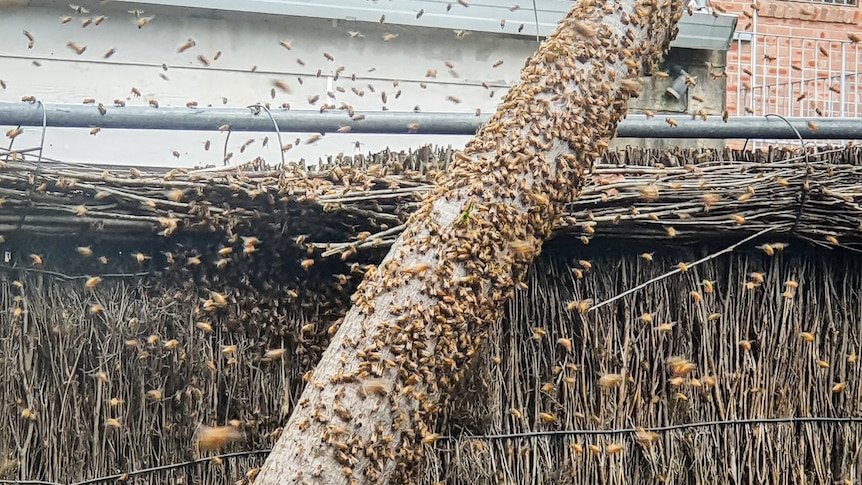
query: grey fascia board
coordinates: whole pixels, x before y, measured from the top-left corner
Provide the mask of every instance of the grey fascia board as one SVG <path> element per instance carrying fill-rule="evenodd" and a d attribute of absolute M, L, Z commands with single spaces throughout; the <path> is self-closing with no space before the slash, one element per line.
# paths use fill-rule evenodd
<path fill-rule="evenodd" d="M 139 0 L 134 1 L 114 0 L 119 4 L 147 5 L 188 9 L 209 10 L 227 13 L 233 12 L 279 16 L 289 16 L 361 22 L 379 22 L 381 16 L 385 14 L 385 23 L 396 26 L 409 26 L 493 33 L 529 37 L 546 37 L 551 34 L 563 17 L 571 9 L 571 2 L 560 0 L 536 0 L 537 8 L 535 12 L 529 2 L 514 12 L 510 10 L 511 5 L 507 2 L 471 0 L 467 8 L 452 0 Z M 736 16 L 722 14 L 716 17 L 706 12 L 695 12 L 691 15 L 684 14 L 679 23 L 679 36 L 671 43 L 671 47 L 712 50 L 728 50 L 736 23 Z M 418 20 L 416 14 L 421 10 L 425 12 Z M 501 27 L 501 19 L 507 20 L 505 26 Z M 452 7 L 448 13 L 446 8 L 450 3 Z M 525 27 L 518 32 L 521 23 Z"/>

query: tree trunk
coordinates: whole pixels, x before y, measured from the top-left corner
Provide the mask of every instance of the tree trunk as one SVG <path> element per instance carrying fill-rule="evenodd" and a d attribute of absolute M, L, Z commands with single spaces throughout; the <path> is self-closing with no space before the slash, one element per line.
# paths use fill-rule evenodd
<path fill-rule="evenodd" d="M 256 484 L 313 483 L 329 484 L 407 482 L 423 457 L 424 447 L 433 444 L 436 417 L 485 337 L 489 326 L 498 324 L 504 305 L 551 231 L 565 204 L 575 198 L 593 162 L 606 148 L 626 110 L 628 99 L 639 93 L 638 75 L 656 69 L 685 6 L 681 0 L 618 0 L 603 2 L 581 0 L 523 68 L 520 83 L 509 91 L 496 113 L 454 161 L 435 189 L 408 222 L 407 228 L 378 268 L 369 272 L 353 297 L 353 306 L 316 368 L 280 438 L 256 480 Z"/>

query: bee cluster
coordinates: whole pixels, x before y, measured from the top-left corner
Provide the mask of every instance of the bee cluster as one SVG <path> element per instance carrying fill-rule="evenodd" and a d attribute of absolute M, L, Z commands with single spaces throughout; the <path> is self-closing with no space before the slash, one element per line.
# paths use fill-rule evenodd
<path fill-rule="evenodd" d="M 525 272 L 567 204 L 580 188 L 593 161 L 605 151 L 630 97 L 639 95 L 637 79 L 642 70 L 654 70 L 673 35 L 671 30 L 684 11 L 681 3 L 648 0 L 629 5 L 619 2 L 579 2 L 522 70 L 520 83 L 508 92 L 498 110 L 463 151 L 457 152 L 451 165 L 406 224 L 405 229 L 381 264 L 368 273 L 351 300 L 354 305 L 322 358 L 285 429 L 285 433 L 259 478 L 268 483 L 289 481 L 314 483 L 316 470 L 342 469 L 342 481 L 360 480 L 365 483 L 410 482 L 424 456 L 439 438 L 436 421 L 501 317 L 504 306 L 518 288 L 525 288 Z M 624 28 L 612 29 L 605 18 L 623 18 Z M 367 381 L 375 383 L 373 392 L 369 392 Z"/>

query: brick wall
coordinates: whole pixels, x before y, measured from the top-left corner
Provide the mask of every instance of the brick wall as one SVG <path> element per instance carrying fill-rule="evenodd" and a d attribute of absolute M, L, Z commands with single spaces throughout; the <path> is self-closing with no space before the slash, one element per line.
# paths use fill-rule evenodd
<path fill-rule="evenodd" d="M 862 69 L 862 45 L 850 41 L 848 34 L 857 34 L 862 38 L 862 10 L 857 6 L 826 5 L 801 1 L 775 0 L 761 1 L 756 5 L 750 1 L 722 0 L 717 3 L 720 9 L 739 16 L 738 32 L 751 32 L 755 30 L 754 7 L 758 8 L 757 13 L 755 41 L 734 41 L 727 58 L 728 111 L 732 114 L 756 114 L 777 113 L 787 116 L 840 116 L 843 112 L 844 116 L 862 116 L 862 80 L 855 74 Z M 752 50 L 755 54 L 752 66 Z"/>

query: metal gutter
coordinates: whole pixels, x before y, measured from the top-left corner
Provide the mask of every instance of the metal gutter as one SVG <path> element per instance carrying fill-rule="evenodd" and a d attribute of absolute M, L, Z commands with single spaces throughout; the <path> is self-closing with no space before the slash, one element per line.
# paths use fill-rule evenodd
<path fill-rule="evenodd" d="M 351 133 L 372 134 L 473 135 L 490 117 L 461 113 L 360 112 L 366 119 L 354 122 L 345 111 L 326 112 L 273 109 L 272 120 L 262 109 L 256 114 L 248 108 L 115 107 L 107 107 L 103 116 L 95 106 L 72 104 L 45 104 L 43 113 L 42 103 L 0 102 L 0 125 L 42 127 L 44 118 L 47 127 L 63 127 L 117 129 L 214 131 L 228 124 L 231 131 L 273 132 L 275 122 L 281 132 L 332 133 L 349 126 Z M 862 139 L 862 118 L 823 118 L 814 120 L 816 127 L 812 129 L 809 118 L 789 118 L 790 126 L 778 117 L 731 117 L 726 124 L 717 115 L 705 121 L 678 114 L 660 115 L 648 120 L 644 115 L 632 114 L 620 124 L 616 137 L 681 139 L 690 138 L 719 139 L 797 139 L 796 130 L 806 140 Z M 671 126 L 666 120 L 671 116 L 678 126 Z"/>
<path fill-rule="evenodd" d="M 329 19 L 338 21 L 379 23 L 383 15 L 387 25 L 444 29 L 501 34 L 531 38 L 549 36 L 571 8 L 571 0 L 535 0 L 535 11 L 530 1 L 523 2 L 523 6 L 513 11 L 513 2 L 497 0 L 470 0 L 468 8 L 453 0 L 211 0 L 115 0 L 111 3 L 149 10 L 165 8 L 190 15 L 211 14 L 223 16 L 237 13 Z M 728 50 L 738 17 L 727 14 L 714 15 L 703 10 L 683 17 L 678 24 L 679 32 L 671 47 L 711 50 Z"/>

